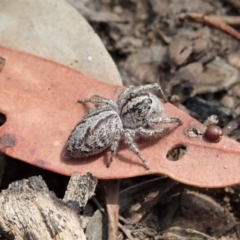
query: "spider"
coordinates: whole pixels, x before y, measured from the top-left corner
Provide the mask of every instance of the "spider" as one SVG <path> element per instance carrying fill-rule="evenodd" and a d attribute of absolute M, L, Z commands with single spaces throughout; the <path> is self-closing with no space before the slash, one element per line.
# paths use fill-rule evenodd
<path fill-rule="evenodd" d="M 139 158 L 142 162 L 145 168 L 149 171 L 149 167 L 147 162 L 141 154 L 134 138 L 138 136 L 144 138 L 154 137 L 157 138 L 163 136 L 169 132 L 170 128 L 154 129 L 155 126 L 160 123 L 176 123 L 181 124 L 181 121 L 175 117 L 163 117 L 164 110 L 162 105 L 157 96 L 152 93 L 153 89 L 159 91 L 166 102 L 166 99 L 159 84 L 155 83 L 137 87 L 131 86 L 127 87 L 119 96 L 117 102 L 114 102 L 113 100 L 98 96 L 93 96 L 89 99 L 79 99 L 78 102 L 83 103 L 90 102 L 94 104 L 95 108 L 89 111 L 84 117 L 76 126 L 69 137 L 66 145 L 65 154 L 66 157 L 77 158 L 83 158 L 97 154 L 110 147 L 110 160 L 107 166 L 108 168 L 110 166 L 117 151 L 120 140 L 124 138 L 126 144 Z"/>

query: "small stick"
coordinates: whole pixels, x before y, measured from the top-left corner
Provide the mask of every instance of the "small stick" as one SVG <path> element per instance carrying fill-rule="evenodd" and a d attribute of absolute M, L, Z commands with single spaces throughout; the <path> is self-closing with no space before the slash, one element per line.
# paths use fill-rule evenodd
<path fill-rule="evenodd" d="M 129 240 L 134 240 L 134 239 L 131 234 L 129 230 L 124 226 L 120 223 L 118 221 L 118 228 L 122 230 L 123 233 L 127 236 Z M 98 208 L 102 213 L 106 215 L 106 211 L 105 210 L 101 205 L 95 196 L 93 196 L 92 199 Z M 126 224 L 129 224 L 129 222 L 125 219 L 123 217 L 119 216 L 119 219 Z"/>
<path fill-rule="evenodd" d="M 123 224 L 118 223 L 118 226 L 126 236 L 127 236 L 128 240 L 135 240 L 132 236 L 129 230 L 122 225 Z"/>
<path fill-rule="evenodd" d="M 228 25 L 211 17 L 205 16 L 201 14 L 195 13 L 188 13 L 184 14 L 180 14 L 179 17 L 179 18 L 183 20 L 185 19 L 193 21 L 207 25 L 213 27 L 222 31 L 228 34 L 233 37 L 239 41 L 240 41 L 240 33 Z"/>
<path fill-rule="evenodd" d="M 222 22 L 229 25 L 235 26 L 239 26 L 240 24 L 240 17 L 238 16 L 218 16 L 212 15 L 214 16 L 208 16 L 210 17 L 214 20 Z"/>

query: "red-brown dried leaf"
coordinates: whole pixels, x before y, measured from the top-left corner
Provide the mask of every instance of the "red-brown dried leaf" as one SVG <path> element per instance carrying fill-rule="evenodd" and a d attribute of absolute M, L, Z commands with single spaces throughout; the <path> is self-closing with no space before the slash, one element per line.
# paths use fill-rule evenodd
<path fill-rule="evenodd" d="M 24 53 L 2 48 L 0 48 L 0 56 L 6 59 L 6 64 L 0 75 L 0 112 L 6 115 L 7 121 L 0 129 L 0 150 L 13 157 L 37 166 L 66 175 L 70 175 L 74 172 L 84 173 L 89 172 L 101 179 L 114 179 L 151 174 L 165 174 L 181 182 L 202 187 L 218 187 L 238 184 L 240 180 L 239 170 L 240 166 L 240 144 L 224 136 L 219 143 L 211 143 L 204 141 L 201 137 L 191 138 L 185 134 L 186 128 L 195 127 L 202 133 L 206 128 L 190 116 L 168 103 L 164 105 L 167 115 L 182 119 L 183 125 L 167 136 L 159 140 L 141 141 L 140 148 L 142 153 L 148 161 L 150 168 L 149 172 L 145 169 L 137 157 L 127 147 L 122 144 L 110 168 L 105 168 L 110 155 L 106 152 L 97 156 L 82 160 L 67 161 L 61 157 L 66 142 L 74 126 L 78 123 L 88 110 L 86 106 L 77 103 L 78 98 L 87 98 L 96 94 L 116 100 L 123 87 L 110 85 L 99 82 L 69 68 L 53 62 Z M 184 145 L 188 150 L 179 161 L 170 161 L 165 157 L 171 149 L 179 145 Z"/>

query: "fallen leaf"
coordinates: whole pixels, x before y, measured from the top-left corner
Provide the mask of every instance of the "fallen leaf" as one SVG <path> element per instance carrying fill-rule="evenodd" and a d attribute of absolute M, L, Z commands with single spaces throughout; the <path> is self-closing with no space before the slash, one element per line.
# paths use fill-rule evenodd
<path fill-rule="evenodd" d="M 182 193 L 179 201 L 180 203 L 180 208 L 177 213 L 173 223 L 174 226 L 181 226 L 186 228 L 190 228 L 204 232 L 211 226 L 214 230 L 213 236 L 218 237 L 222 236 L 225 233 L 231 229 L 236 225 L 235 219 L 231 213 L 226 213 L 224 208 L 218 202 L 212 198 L 203 194 L 192 192 L 188 192 Z"/>
<path fill-rule="evenodd" d="M 130 21 L 129 17 L 123 14 L 121 15 L 118 14 L 113 12 L 112 9 L 106 8 L 105 6 L 101 6 L 101 11 L 98 10 L 100 9 L 94 9 L 94 7 L 89 7 L 89 3 L 88 1 L 68 0 L 68 2 L 72 4 L 88 21 L 103 22 L 108 22 L 106 23 L 113 22 L 117 22 L 124 23 Z"/>
<path fill-rule="evenodd" d="M 7 121 L 0 128 L 0 150 L 8 155 L 34 165 L 69 176 L 74 172 L 84 173 L 90 172 L 99 179 L 118 179 L 151 174 L 164 174 L 181 182 L 201 187 L 219 187 L 232 185 L 240 183 L 239 169 L 240 165 L 240 144 L 226 137 L 217 143 L 210 143 L 199 137 L 191 137 L 187 133 L 188 129 L 194 127 L 203 133 L 206 127 L 185 113 L 168 103 L 164 104 L 166 115 L 180 118 L 183 124 L 170 134 L 160 140 L 140 141 L 139 145 L 142 153 L 148 161 L 150 168 L 149 172 L 144 168 L 139 160 L 126 146 L 122 144 L 110 168 L 106 168 L 106 163 L 109 159 L 109 154 L 106 152 L 85 160 L 65 160 L 62 156 L 65 144 L 71 131 L 86 113 L 89 107 L 77 103 L 78 98 L 87 98 L 96 94 L 116 100 L 123 87 L 105 84 L 97 81 L 81 73 L 67 67 L 29 54 L 3 48 L 0 48 L 0 56 L 6 59 L 6 63 L 0 75 L 0 112 L 6 115 Z M 178 161 L 171 161 L 166 157 L 170 150 L 182 145 L 186 150 Z"/>
<path fill-rule="evenodd" d="M 113 81 L 118 84 L 122 83 L 121 78 L 116 66 L 103 44 L 101 40 L 89 24 L 70 4 L 63 0 L 51 0 L 53 1 L 44 0 L 38 1 L 24 0 L 13 1 L 3 0 L 0 3 L 0 30 L 1 28 L 0 42 L 1 46 L 8 47 L 14 49 L 28 52 L 38 56 L 58 62 L 82 72 L 96 79 L 109 83 L 113 83 Z"/>

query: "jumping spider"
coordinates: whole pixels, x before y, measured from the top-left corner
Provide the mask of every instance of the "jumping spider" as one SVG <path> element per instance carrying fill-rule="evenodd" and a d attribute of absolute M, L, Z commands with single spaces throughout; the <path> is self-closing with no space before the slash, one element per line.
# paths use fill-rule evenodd
<path fill-rule="evenodd" d="M 172 117 L 162 117 L 164 112 L 163 107 L 156 95 L 150 92 L 155 89 L 160 92 L 162 96 L 166 101 L 161 87 L 157 84 L 151 84 L 137 87 L 130 86 L 123 91 L 119 96 L 117 102 L 109 99 L 98 96 L 94 96 L 89 99 L 80 99 L 79 103 L 91 102 L 97 107 L 89 111 L 82 121 L 78 123 L 67 140 L 65 155 L 68 157 L 77 158 L 81 158 L 95 155 L 110 147 L 111 154 L 108 166 L 109 167 L 116 153 L 121 138 L 124 137 L 125 142 L 130 149 L 140 158 L 147 170 L 149 169 L 147 162 L 141 154 L 137 145 L 134 139 L 137 135 L 144 138 L 153 137 L 160 137 L 166 134 L 169 130 L 169 128 L 157 129 L 152 129 L 156 124 L 163 123 L 176 123 L 181 124 L 181 122 L 178 118 Z"/>

